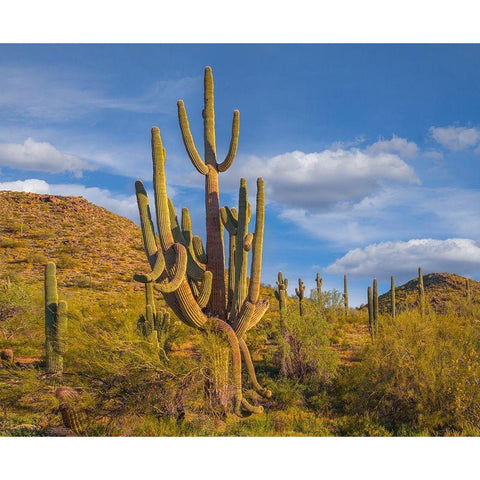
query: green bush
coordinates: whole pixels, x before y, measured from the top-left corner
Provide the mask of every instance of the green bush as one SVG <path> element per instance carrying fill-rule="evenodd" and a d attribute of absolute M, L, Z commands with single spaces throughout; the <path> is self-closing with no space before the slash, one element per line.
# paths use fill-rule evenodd
<path fill-rule="evenodd" d="M 475 318 L 456 313 L 441 315 L 431 314 L 424 319 L 414 310 L 400 314 L 394 322 L 388 315 L 380 318 L 378 335 L 374 343 L 366 347 L 359 362 L 350 369 L 342 380 L 346 412 L 361 415 L 368 413 L 395 434 L 445 434 L 449 432 L 467 433 L 478 429 L 480 422 L 478 415 L 480 407 L 480 336 L 479 326 Z"/>

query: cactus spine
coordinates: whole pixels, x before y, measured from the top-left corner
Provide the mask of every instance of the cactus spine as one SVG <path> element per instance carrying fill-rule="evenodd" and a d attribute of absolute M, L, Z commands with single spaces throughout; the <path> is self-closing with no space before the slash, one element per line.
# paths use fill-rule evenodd
<path fill-rule="evenodd" d="M 369 325 L 369 329 L 372 340 L 374 339 L 375 333 L 375 327 L 373 313 L 373 298 L 372 287 L 368 285 L 367 292 L 367 305 L 368 309 Z"/>
<path fill-rule="evenodd" d="M 299 312 L 300 316 L 303 316 L 304 311 L 303 310 L 303 302 L 304 296 L 305 286 L 301 278 L 299 278 L 298 281 L 298 287 L 295 288 L 295 292 L 299 300 Z"/>
<path fill-rule="evenodd" d="M 378 314 L 379 310 L 378 291 L 378 284 L 377 279 L 373 279 L 373 296 L 372 305 L 373 323 L 373 327 L 374 335 L 378 334 L 377 333 L 378 327 Z"/>
<path fill-rule="evenodd" d="M 320 311 L 321 310 L 323 309 L 322 289 L 323 280 L 318 272 L 315 279 L 316 284 L 317 300 Z"/>
<path fill-rule="evenodd" d="M 396 317 L 396 306 L 395 291 L 395 287 L 394 276 L 391 276 L 391 315 L 394 320 Z"/>
<path fill-rule="evenodd" d="M 66 348 L 67 320 L 67 303 L 64 301 L 58 301 L 57 283 L 56 276 L 56 265 L 52 261 L 46 264 L 45 273 L 45 282 L 44 286 L 45 294 L 45 339 L 46 361 L 46 371 L 50 374 L 61 374 L 63 371 L 63 358 Z"/>
<path fill-rule="evenodd" d="M 262 318 L 269 306 L 268 301 L 259 298 L 264 226 L 264 182 L 260 177 L 257 182 L 255 233 L 248 233 L 248 224 L 251 218 L 251 207 L 248 201 L 246 179 L 240 179 L 238 210 L 219 207 L 218 174 L 227 170 L 233 162 L 237 148 L 239 125 L 239 113 L 235 110 L 229 151 L 223 163 L 216 162 L 214 118 L 213 78 L 211 68 L 207 66 L 205 70 L 204 121 L 205 161 L 200 158 L 192 138 L 183 101 L 178 102 L 179 121 L 186 150 L 195 168 L 205 176 L 205 184 L 207 247 L 205 253 L 199 237 L 193 236 L 185 210 L 182 214 L 182 229 L 178 222 L 174 207 L 167 197 L 165 169 L 166 154 L 158 128 L 152 128 L 152 151 L 156 220 L 158 231 L 158 243 L 156 239 L 147 196 L 142 183 L 137 180 L 136 188 L 145 252 L 151 268 L 151 273 L 133 276 L 138 282 L 151 283 L 156 290 L 161 292 L 167 304 L 181 321 L 194 328 L 217 333 L 228 342 L 233 359 L 232 368 L 234 387 L 234 411 L 240 415 L 241 409 L 256 413 L 262 408 L 253 407 L 243 397 L 241 379 L 241 354 L 248 369 L 253 386 L 261 394 L 267 397 L 271 394 L 267 389 L 257 388 L 258 382 L 252 377 L 253 367 L 247 347 L 240 346 L 247 331 L 255 326 Z M 224 225 L 230 235 L 230 246 L 229 273 L 225 278 L 223 234 Z M 250 282 L 247 279 L 247 257 L 251 250 Z M 224 288 L 228 282 L 228 297 Z"/>
<path fill-rule="evenodd" d="M 424 286 L 422 270 L 421 268 L 418 268 L 418 281 L 419 303 L 419 307 L 421 316 L 424 317 L 425 315 L 425 297 Z"/>
<path fill-rule="evenodd" d="M 277 288 L 275 291 L 275 297 L 279 303 L 279 307 L 280 317 L 281 317 L 286 308 L 287 296 L 288 279 L 283 277 L 283 273 L 279 271 L 278 276 L 277 283 Z"/>
<path fill-rule="evenodd" d="M 344 303 L 344 315 L 346 319 L 348 317 L 349 303 L 348 296 L 348 292 L 347 275 L 344 275 L 344 291 L 343 295 Z"/>

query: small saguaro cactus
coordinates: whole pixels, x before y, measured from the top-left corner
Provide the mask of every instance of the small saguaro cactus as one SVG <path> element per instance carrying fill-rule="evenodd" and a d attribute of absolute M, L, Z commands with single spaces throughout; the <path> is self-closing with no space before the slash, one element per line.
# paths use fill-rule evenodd
<path fill-rule="evenodd" d="M 299 299 L 299 310 L 300 316 L 303 316 L 303 302 L 305 289 L 305 285 L 300 277 L 298 280 L 298 287 L 295 288 L 295 292 L 297 296 Z"/>
<path fill-rule="evenodd" d="M 61 374 L 63 371 L 63 358 L 66 348 L 67 320 L 67 302 L 58 300 L 56 273 L 56 265 L 52 261 L 46 264 L 45 273 L 45 281 L 44 285 L 45 295 L 45 339 L 46 361 L 46 372 L 50 374 Z"/>
<path fill-rule="evenodd" d="M 163 309 L 157 312 L 155 303 L 154 292 L 152 283 L 145 283 L 145 298 L 146 302 L 145 315 L 142 314 L 138 322 L 138 327 L 145 338 L 150 341 L 159 348 L 165 358 L 166 358 L 170 345 L 168 341 L 169 339 L 171 322 L 169 312 Z"/>
<path fill-rule="evenodd" d="M 367 304 L 368 310 L 369 324 L 369 328 L 370 334 L 373 341 L 375 334 L 375 328 L 373 314 L 373 298 L 372 287 L 368 285 L 367 292 Z"/>
<path fill-rule="evenodd" d="M 394 276 L 391 276 L 391 315 L 394 320 L 396 317 L 396 306 L 395 291 L 395 287 Z"/>
<path fill-rule="evenodd" d="M 63 423 L 66 428 L 72 431 L 75 435 L 80 436 L 84 435 L 84 422 L 83 415 L 78 411 L 77 406 L 80 397 L 77 391 L 70 387 L 60 387 L 55 391 L 55 395 L 59 403 L 59 410 L 61 414 Z"/>
<path fill-rule="evenodd" d="M 323 280 L 319 273 L 317 273 L 315 278 L 316 286 L 317 300 L 319 308 L 321 309 L 323 308 L 322 289 Z"/>
<path fill-rule="evenodd" d="M 279 271 L 278 275 L 278 279 L 276 283 L 278 288 L 275 291 L 275 297 L 279 304 L 279 310 L 281 317 L 286 308 L 287 295 L 288 279 L 283 277 L 283 273 Z"/>
<path fill-rule="evenodd" d="M 470 279 L 467 278 L 465 283 L 466 295 L 466 299 L 469 304 L 471 301 L 471 294 Z"/>
<path fill-rule="evenodd" d="M 425 315 L 425 296 L 423 278 L 422 269 L 418 267 L 418 283 L 419 301 L 419 305 L 420 313 L 422 317 Z"/>
<path fill-rule="evenodd" d="M 379 310 L 378 291 L 378 284 L 377 279 L 373 279 L 373 299 L 372 303 L 373 311 L 373 321 L 374 331 L 375 335 L 376 335 L 378 327 L 378 314 Z"/>
<path fill-rule="evenodd" d="M 344 291 L 343 295 L 344 303 L 344 315 L 346 319 L 348 315 L 349 306 L 348 293 L 347 275 L 344 275 Z"/>

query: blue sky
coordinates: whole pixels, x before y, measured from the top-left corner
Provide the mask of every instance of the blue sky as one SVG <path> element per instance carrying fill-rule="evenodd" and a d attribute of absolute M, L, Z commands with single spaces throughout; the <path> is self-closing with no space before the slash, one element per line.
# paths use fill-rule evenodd
<path fill-rule="evenodd" d="M 397 277 L 397 285 L 415 276 L 418 265 L 426 272 L 449 271 L 480 279 L 480 178 L 478 166 L 480 155 L 480 45 L 0 45 L 0 189 L 83 196 L 93 202 L 136 220 L 134 180 L 141 177 L 151 189 L 150 126 L 159 125 L 168 155 L 167 173 L 174 204 L 191 208 L 195 232 L 204 236 L 203 179 L 193 168 L 184 150 L 176 114 L 176 100 L 184 99 L 197 146 L 202 151 L 203 68 L 210 64 L 214 71 L 218 158 L 223 158 L 229 145 L 232 110 L 239 108 L 241 116 L 239 149 L 233 168 L 220 176 L 223 204 L 235 205 L 239 177 L 247 176 L 253 198 L 256 176 L 264 176 L 268 200 L 264 258 L 263 282 L 273 284 L 280 268 L 294 286 L 299 275 L 311 289 L 317 270 L 323 275 L 326 288 L 342 289 L 344 272 L 349 275 L 351 303 L 358 304 L 365 301 L 366 285 L 377 275 L 382 291 L 387 290 L 391 273 Z"/>

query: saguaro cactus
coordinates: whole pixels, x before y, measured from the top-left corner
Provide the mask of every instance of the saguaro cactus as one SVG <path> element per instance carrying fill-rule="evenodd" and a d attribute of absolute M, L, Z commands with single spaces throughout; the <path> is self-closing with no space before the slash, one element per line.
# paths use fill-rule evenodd
<path fill-rule="evenodd" d="M 418 268 L 418 281 L 419 303 L 419 307 L 420 313 L 422 317 L 425 315 L 425 297 L 424 286 L 422 270 L 421 268 Z"/>
<path fill-rule="evenodd" d="M 348 292 L 347 275 L 344 275 L 344 291 L 343 295 L 344 303 L 344 315 L 346 319 L 348 315 L 349 305 L 348 296 Z"/>
<path fill-rule="evenodd" d="M 304 296 L 305 286 L 301 278 L 299 278 L 298 281 L 298 287 L 295 288 L 295 292 L 299 300 L 299 312 L 300 316 L 303 316 L 304 311 L 303 310 L 303 302 Z"/>
<path fill-rule="evenodd" d="M 369 326 L 369 330 L 372 340 L 373 341 L 375 334 L 373 312 L 373 298 L 372 287 L 368 285 L 367 292 L 367 306 L 368 312 Z"/>
<path fill-rule="evenodd" d="M 46 372 L 52 374 L 61 374 L 63 371 L 63 358 L 66 348 L 67 320 L 67 303 L 64 301 L 58 301 L 57 283 L 56 276 L 56 265 L 52 261 L 46 264 L 45 273 L 45 281 L 44 285 L 45 295 L 45 339 L 46 361 Z"/>
<path fill-rule="evenodd" d="M 237 148 L 239 113 L 234 113 L 233 132 L 229 152 L 224 162 L 217 164 L 216 159 L 213 100 L 213 81 L 211 69 L 207 67 L 205 71 L 205 106 L 204 111 L 205 163 L 199 156 L 192 139 L 185 110 L 182 101 L 178 102 L 180 126 L 187 151 L 196 169 L 205 176 L 207 249 L 205 254 L 199 237 L 193 236 L 186 209 L 182 213 L 182 220 L 180 228 L 173 204 L 167 199 L 165 169 L 166 154 L 158 128 L 152 128 L 152 142 L 153 178 L 158 236 L 156 240 L 147 196 L 142 182 L 136 181 L 136 190 L 145 250 L 152 271 L 145 275 L 135 275 L 135 279 L 143 283 L 152 283 L 154 288 L 161 292 L 167 304 L 181 321 L 194 328 L 212 331 L 222 335 L 228 342 L 233 356 L 234 411 L 240 415 L 241 409 L 253 412 L 262 410 L 251 405 L 243 398 L 241 380 L 241 359 L 242 355 L 254 387 L 262 395 L 268 397 L 272 393 L 258 384 L 248 348 L 245 342 L 245 334 L 261 320 L 269 305 L 267 300 L 259 299 L 264 225 L 264 182 L 260 177 L 257 182 L 255 233 L 248 233 L 248 226 L 251 216 L 251 208 L 248 200 L 246 180 L 240 180 L 238 211 L 225 207 L 221 211 L 219 207 L 218 173 L 227 170 L 233 161 Z M 228 224 L 227 230 L 230 235 L 230 268 L 226 279 L 224 268 L 223 225 L 219 222 L 222 214 L 222 224 Z M 250 282 L 247 278 L 248 251 L 252 252 Z M 228 277 L 229 297 L 224 294 Z"/>
<path fill-rule="evenodd" d="M 465 284 L 466 295 L 466 299 L 468 303 L 471 303 L 471 294 L 470 279 L 467 278 Z"/>
<path fill-rule="evenodd" d="M 171 324 L 169 312 L 161 308 L 157 313 L 155 302 L 153 284 L 151 283 L 145 283 L 145 298 L 146 302 L 145 309 L 145 314 L 140 317 L 138 325 L 144 337 L 150 341 L 159 348 L 166 359 L 170 345 L 169 338 Z"/>
<path fill-rule="evenodd" d="M 279 310 L 281 317 L 286 308 L 287 295 L 288 279 L 283 277 L 283 273 L 279 271 L 278 275 L 278 279 L 276 283 L 278 288 L 275 291 L 275 297 L 279 304 Z"/>
<path fill-rule="evenodd" d="M 396 317 L 396 304 L 395 291 L 395 287 L 394 276 L 391 276 L 391 315 L 394 320 Z"/>
<path fill-rule="evenodd" d="M 316 287 L 317 299 L 318 305 L 320 309 L 323 309 L 322 287 L 323 281 L 323 280 L 318 272 L 315 277 Z"/>
<path fill-rule="evenodd" d="M 379 305 L 378 296 L 378 284 L 377 279 L 373 279 L 373 292 L 372 307 L 374 334 L 376 335 L 378 327 L 378 316 L 379 308 L 378 310 Z"/>

